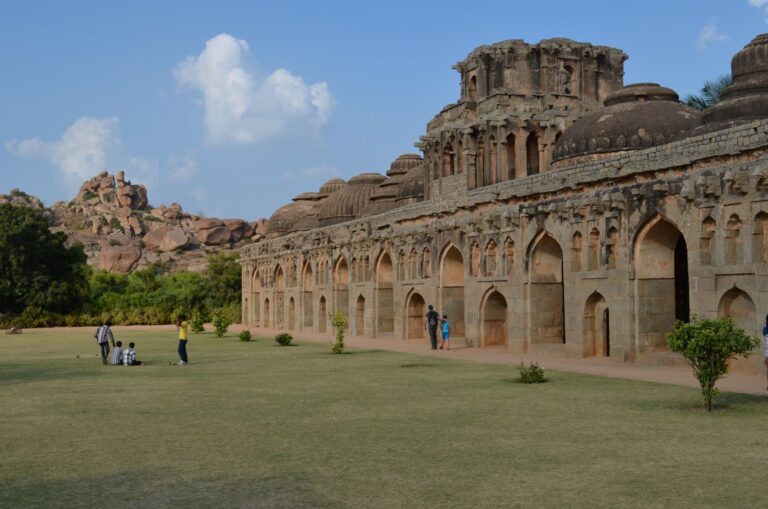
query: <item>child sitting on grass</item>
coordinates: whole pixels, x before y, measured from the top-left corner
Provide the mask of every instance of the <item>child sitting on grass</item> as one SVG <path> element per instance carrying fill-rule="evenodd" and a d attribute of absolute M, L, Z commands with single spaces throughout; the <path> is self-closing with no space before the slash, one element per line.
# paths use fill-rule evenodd
<path fill-rule="evenodd" d="M 128 345 L 130 346 L 123 351 L 123 365 L 128 366 L 134 366 L 141 365 L 143 362 L 136 360 L 136 353 L 134 349 L 136 343 L 132 342 Z"/>
<path fill-rule="evenodd" d="M 123 361 L 122 358 L 123 352 L 122 345 L 122 341 L 117 341 L 111 357 L 111 365 L 121 365 Z"/>

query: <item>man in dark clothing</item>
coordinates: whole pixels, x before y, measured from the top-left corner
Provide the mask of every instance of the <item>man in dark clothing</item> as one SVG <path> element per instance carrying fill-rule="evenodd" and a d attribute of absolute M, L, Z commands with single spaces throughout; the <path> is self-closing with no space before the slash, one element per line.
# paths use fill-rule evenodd
<path fill-rule="evenodd" d="M 431 303 L 428 307 L 428 312 L 425 318 L 425 329 L 428 330 L 429 335 L 431 344 L 431 349 L 436 351 L 437 347 L 437 329 L 439 324 L 440 318 L 439 314 L 435 311 Z"/>

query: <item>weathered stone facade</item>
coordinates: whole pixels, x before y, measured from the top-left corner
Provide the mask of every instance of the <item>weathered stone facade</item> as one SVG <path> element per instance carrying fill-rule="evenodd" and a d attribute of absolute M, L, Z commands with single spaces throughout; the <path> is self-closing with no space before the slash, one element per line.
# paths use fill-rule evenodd
<path fill-rule="evenodd" d="M 281 208 L 279 226 L 265 241 L 242 248 L 244 321 L 250 326 L 331 332 L 328 314 L 339 309 L 347 314 L 352 335 L 422 339 L 427 303 L 449 316 L 457 342 L 477 347 L 501 346 L 517 352 L 551 352 L 574 357 L 605 356 L 619 362 L 677 362 L 667 350 L 665 338 L 676 318 L 727 316 L 757 336 L 768 304 L 768 73 L 768 36 L 759 37 L 733 58 L 734 83 L 718 109 L 703 115 L 680 104 L 674 91 L 650 83 L 622 88 L 623 52 L 555 38 L 532 47 L 517 40 L 479 48 L 456 67 L 462 74 L 461 99 L 434 118 L 418 144 L 425 158 L 409 154 L 396 159 L 386 178 L 363 174 L 346 185 L 333 181 L 308 198 Z M 755 355 L 737 367 L 757 371 L 762 360 Z"/>

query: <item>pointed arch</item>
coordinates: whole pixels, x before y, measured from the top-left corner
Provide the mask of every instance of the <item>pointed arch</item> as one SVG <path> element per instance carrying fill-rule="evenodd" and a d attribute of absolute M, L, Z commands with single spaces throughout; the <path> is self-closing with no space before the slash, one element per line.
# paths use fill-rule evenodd
<path fill-rule="evenodd" d="M 340 256 L 336 264 L 334 274 L 335 312 L 342 312 L 347 316 L 349 316 L 349 295 L 350 273 L 346 260 L 343 256 Z"/>
<path fill-rule="evenodd" d="M 286 278 L 282 266 L 278 264 L 274 273 L 275 288 L 274 297 L 275 304 L 274 315 L 274 323 L 276 328 L 280 328 L 284 326 L 285 308 L 284 297 L 286 282 Z"/>
<path fill-rule="evenodd" d="M 592 271 L 600 270 L 600 234 L 598 228 L 592 228 L 589 234 L 589 238 L 587 262 L 587 270 Z"/>
<path fill-rule="evenodd" d="M 754 216 L 754 226 L 752 244 L 753 253 L 752 262 L 755 263 L 764 263 L 768 262 L 768 213 L 761 211 Z"/>
<path fill-rule="evenodd" d="M 419 262 L 419 258 L 418 253 L 415 247 L 413 247 L 410 252 L 408 260 L 408 279 L 416 279 L 419 277 L 418 270 Z"/>
<path fill-rule="evenodd" d="M 617 258 L 619 246 L 619 233 L 617 228 L 612 227 L 608 230 L 606 242 L 606 263 L 608 269 L 615 269 L 617 266 Z"/>
<path fill-rule="evenodd" d="M 657 213 L 640 227 L 634 241 L 633 255 L 633 264 L 636 276 L 635 281 L 635 315 L 638 345 L 639 352 L 668 351 L 666 336 L 672 329 L 676 319 L 688 322 L 690 315 L 687 246 L 684 236 L 679 227 Z"/>
<path fill-rule="evenodd" d="M 446 177 L 454 175 L 455 171 L 454 166 L 454 157 L 453 148 L 450 142 L 447 142 L 443 148 L 442 172 L 442 176 Z"/>
<path fill-rule="evenodd" d="M 610 317 L 608 305 L 606 300 L 599 292 L 595 291 L 588 298 L 585 304 L 583 318 L 584 355 L 588 356 L 610 356 Z"/>
<path fill-rule="evenodd" d="M 583 250 L 583 242 L 581 233 L 577 231 L 573 235 L 571 241 L 571 270 L 574 272 L 579 272 L 582 270 Z"/>
<path fill-rule="evenodd" d="M 312 265 L 310 260 L 306 260 L 302 272 L 302 311 L 303 319 L 302 323 L 304 328 L 312 328 L 314 318 L 313 307 L 314 273 L 313 275 Z"/>
<path fill-rule="evenodd" d="M 251 304 L 252 308 L 252 324 L 255 326 L 261 326 L 261 315 L 260 311 L 261 303 L 262 279 L 258 269 L 254 271 L 251 288 L 252 290 Z"/>
<path fill-rule="evenodd" d="M 384 336 L 391 336 L 394 332 L 394 291 L 393 265 L 392 260 L 388 252 L 382 251 L 379 256 L 376 263 L 376 333 L 377 337 Z"/>
<path fill-rule="evenodd" d="M 565 309 L 563 279 L 563 252 L 558 242 L 548 232 L 542 231 L 530 244 L 527 266 L 529 271 L 529 282 L 527 309 L 530 341 L 532 345 L 545 344 L 563 344 L 566 340 L 564 315 Z"/>
<path fill-rule="evenodd" d="M 528 176 L 538 174 L 540 170 L 539 159 L 539 135 L 535 132 L 531 132 L 526 139 L 526 152 L 527 174 Z"/>
<path fill-rule="evenodd" d="M 702 222 L 700 235 L 699 250 L 700 263 L 703 265 L 711 265 L 713 261 L 713 255 L 716 227 L 716 223 L 715 219 L 708 215 Z"/>
<path fill-rule="evenodd" d="M 473 277 L 479 277 L 481 274 L 481 252 L 479 244 L 475 241 L 473 241 L 470 247 L 470 275 Z"/>
<path fill-rule="evenodd" d="M 444 314 L 448 315 L 452 323 L 452 335 L 458 337 L 464 337 L 465 333 L 464 270 L 464 261 L 460 250 L 454 244 L 450 243 L 444 247 L 440 257 L 439 272 L 439 280 L 440 300 L 438 309 Z"/>
<path fill-rule="evenodd" d="M 508 306 L 506 298 L 495 288 L 491 288 L 481 300 L 481 304 L 479 312 L 480 317 L 481 337 L 481 344 L 483 347 L 492 346 L 507 346 L 508 342 L 507 323 Z"/>
<path fill-rule="evenodd" d="M 507 237 L 504 243 L 504 250 L 505 272 L 507 276 L 512 276 L 514 273 L 514 266 L 516 253 L 515 252 L 515 243 L 511 238 Z"/>
<path fill-rule="evenodd" d="M 289 301 L 288 310 L 288 330 L 295 330 L 296 313 L 296 309 L 294 298 L 290 297 Z"/>
<path fill-rule="evenodd" d="M 264 302 L 264 327 L 268 328 L 271 326 L 270 307 L 270 302 L 269 298 L 266 298 Z"/>
<path fill-rule="evenodd" d="M 506 173 L 506 178 L 509 180 L 515 179 L 516 175 L 516 138 L 514 133 L 509 133 L 506 138 L 506 160 L 507 164 Z"/>
<path fill-rule="evenodd" d="M 321 295 L 319 300 L 318 311 L 318 332 L 322 333 L 326 333 L 326 325 L 328 316 L 326 299 L 324 295 Z"/>
<path fill-rule="evenodd" d="M 355 334 L 360 337 L 365 336 L 365 298 L 361 295 L 359 295 L 356 302 L 355 315 Z"/>
<path fill-rule="evenodd" d="M 422 261 L 421 265 L 422 271 L 422 278 L 431 278 L 432 274 L 432 266 L 431 251 L 428 246 L 423 248 L 422 255 Z"/>
<path fill-rule="evenodd" d="M 742 222 L 738 214 L 733 213 L 729 218 L 726 224 L 725 239 L 725 263 L 731 265 L 735 265 L 743 263 L 742 244 L 743 240 L 741 235 L 743 226 Z"/>
<path fill-rule="evenodd" d="M 750 334 L 755 336 L 758 331 L 759 326 L 756 315 L 756 308 L 753 300 L 746 292 L 735 286 L 723 293 L 718 306 L 718 316 L 721 318 L 727 317 L 731 319 L 736 326 L 742 328 Z"/>
<path fill-rule="evenodd" d="M 424 339 L 424 323 L 426 311 L 426 304 L 424 299 L 418 292 L 411 290 L 406 298 L 406 304 L 404 312 L 406 319 L 405 329 L 407 339 Z"/>
<path fill-rule="evenodd" d="M 497 276 L 498 258 L 498 246 L 495 240 L 491 239 L 486 245 L 485 252 L 485 274 L 488 276 Z"/>

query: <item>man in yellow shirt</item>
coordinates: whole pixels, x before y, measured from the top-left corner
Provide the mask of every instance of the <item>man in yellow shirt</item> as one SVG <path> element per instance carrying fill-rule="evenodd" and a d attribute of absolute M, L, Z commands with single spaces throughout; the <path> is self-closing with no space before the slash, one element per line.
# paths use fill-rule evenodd
<path fill-rule="evenodd" d="M 188 323 L 184 314 L 180 314 L 177 318 L 177 325 L 179 332 L 179 340 L 178 353 L 180 358 L 179 365 L 185 365 L 189 364 L 186 347 L 188 340 Z"/>

